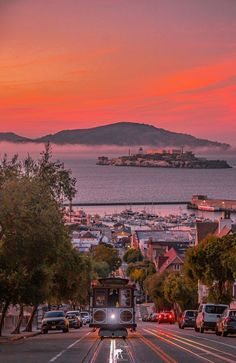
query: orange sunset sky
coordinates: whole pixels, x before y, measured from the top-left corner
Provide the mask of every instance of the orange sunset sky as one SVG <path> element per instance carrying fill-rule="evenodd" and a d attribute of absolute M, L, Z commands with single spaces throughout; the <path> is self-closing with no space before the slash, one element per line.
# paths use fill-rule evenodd
<path fill-rule="evenodd" d="M 34 137 L 64 129 L 83 128 L 121 121 L 143 122 L 174 131 L 190 133 L 196 136 L 229 142 L 235 145 L 236 125 L 236 0 L 231 0 L 0 0 L 0 132 L 12 131 L 25 136 Z"/>

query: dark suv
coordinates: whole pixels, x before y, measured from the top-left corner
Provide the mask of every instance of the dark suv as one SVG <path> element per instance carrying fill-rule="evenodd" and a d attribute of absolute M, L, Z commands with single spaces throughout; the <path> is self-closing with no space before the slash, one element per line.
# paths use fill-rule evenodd
<path fill-rule="evenodd" d="M 190 327 L 194 328 L 195 326 L 196 317 L 197 313 L 197 310 L 185 310 L 182 314 L 179 320 L 179 327 L 180 329 L 184 329 L 186 327 Z"/>
<path fill-rule="evenodd" d="M 61 330 L 65 333 L 69 332 L 69 323 L 68 319 L 66 319 L 65 313 L 62 311 L 49 311 L 47 312 L 46 312 L 42 321 L 41 331 L 43 335 L 44 334 L 48 333 L 49 330 Z"/>

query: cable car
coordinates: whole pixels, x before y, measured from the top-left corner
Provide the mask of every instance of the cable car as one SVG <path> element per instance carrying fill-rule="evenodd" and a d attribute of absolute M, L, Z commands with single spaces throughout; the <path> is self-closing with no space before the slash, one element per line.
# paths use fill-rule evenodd
<path fill-rule="evenodd" d="M 128 333 L 127 329 L 135 330 L 137 326 L 135 322 L 135 306 L 134 302 L 135 300 L 134 296 L 135 286 L 129 284 L 129 280 L 119 277 L 114 277 L 110 278 L 99 279 L 92 287 L 91 311 L 92 313 L 90 327 L 99 328 L 99 337 L 127 337 Z"/>

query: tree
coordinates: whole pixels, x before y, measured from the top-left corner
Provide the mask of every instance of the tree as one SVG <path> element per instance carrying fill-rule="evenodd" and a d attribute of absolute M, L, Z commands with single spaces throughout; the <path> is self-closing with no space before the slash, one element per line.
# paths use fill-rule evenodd
<path fill-rule="evenodd" d="M 164 284 L 164 296 L 167 301 L 171 304 L 178 313 L 186 309 L 195 309 L 197 305 L 197 283 L 190 283 L 189 281 L 183 274 L 175 272 L 171 272 L 165 277 Z"/>
<path fill-rule="evenodd" d="M 105 262 L 108 264 L 110 273 L 117 270 L 121 265 L 122 262 L 118 254 L 118 253 L 117 249 L 113 248 L 113 246 L 108 244 L 100 244 L 98 245 L 92 249 L 91 253 L 91 257 L 97 262 Z"/>
<path fill-rule="evenodd" d="M 187 276 L 194 280 L 199 280 L 209 288 L 209 300 L 215 303 L 230 303 L 232 300 L 232 284 L 235 278 L 235 263 L 232 259 L 232 251 L 234 254 L 236 243 L 236 234 L 232 235 L 228 235 L 222 238 L 212 236 L 207 238 L 198 245 L 192 248 L 187 251 L 185 268 Z"/>
<path fill-rule="evenodd" d="M 129 263 L 126 273 L 131 279 L 131 280 L 136 282 L 139 283 L 140 288 L 144 293 L 144 282 L 147 277 L 155 273 L 156 271 L 154 264 L 150 261 L 148 260 L 144 260 L 146 261 L 142 261 L 133 263 Z"/>
<path fill-rule="evenodd" d="M 89 291 L 91 278 L 91 268 L 89 259 L 73 248 L 71 244 L 66 243 L 60 247 L 56 264 L 54 265 L 53 282 L 52 290 L 50 300 L 51 302 L 59 304 L 63 301 L 71 304 L 75 307 L 88 302 Z"/>
<path fill-rule="evenodd" d="M 59 161 L 52 161 L 52 150 L 50 144 L 46 143 L 44 151 L 41 153 L 41 157 L 37 160 L 32 159 L 30 155 L 23 161 L 19 161 L 17 153 L 9 160 L 6 154 L 4 156 L 0 164 L 0 186 L 9 179 L 15 178 L 17 179 L 26 178 L 30 179 L 37 178 L 49 188 L 54 199 L 61 203 L 66 199 L 71 202 L 76 193 L 76 179 L 72 175 L 71 171 L 65 168 L 63 163 Z"/>
<path fill-rule="evenodd" d="M 133 263 L 143 261 L 143 257 L 141 252 L 140 249 L 137 249 L 131 248 L 127 250 L 123 257 L 124 262 L 128 263 Z"/>
<path fill-rule="evenodd" d="M 164 282 L 166 277 L 166 273 L 161 274 L 159 273 L 155 273 L 147 278 L 144 283 L 144 287 L 148 292 L 149 296 L 151 297 L 155 304 L 156 310 L 159 311 L 164 310 L 162 309 L 167 309 L 171 308 L 171 305 L 169 301 L 165 298 L 164 291 Z"/>
<path fill-rule="evenodd" d="M 4 318 L 10 304 L 20 304 L 22 313 L 23 305 L 26 304 L 34 306 L 28 329 L 31 329 L 32 321 L 38 304 L 44 302 L 51 294 L 53 272 L 52 268 L 58 262 L 60 246 L 67 244 L 67 248 L 71 247 L 67 230 L 64 225 L 61 203 L 66 199 L 71 201 L 76 192 L 75 187 L 76 180 L 71 176 L 71 172 L 65 169 L 63 164 L 58 161 L 52 161 L 51 145 L 47 144 L 39 160 L 35 161 L 29 156 L 23 161 L 19 161 L 16 154 L 10 161 L 5 154 L 0 166 L 0 285 L 2 312 L 0 324 L 0 335 L 2 329 Z M 89 265 L 84 264 L 84 272 Z M 17 330 L 20 328 L 20 321 Z"/>
<path fill-rule="evenodd" d="M 93 279 L 104 278 L 108 277 L 109 276 L 110 268 L 107 262 L 103 261 L 94 261 L 93 259 L 92 264 L 92 268 L 94 275 Z"/>
<path fill-rule="evenodd" d="M 50 270 L 57 259 L 57 251 L 60 246 L 68 236 L 64 225 L 62 213 L 57 203 L 53 198 L 49 189 L 38 179 L 29 179 L 24 177 L 20 179 L 8 179 L 2 186 L 0 192 L 0 215 L 2 239 L 1 250 L 1 258 L 2 260 L 0 274 L 8 289 L 6 289 L 6 302 L 23 304 L 23 303 L 35 305 L 43 302 L 49 293 L 49 287 L 47 282 L 50 276 Z"/>

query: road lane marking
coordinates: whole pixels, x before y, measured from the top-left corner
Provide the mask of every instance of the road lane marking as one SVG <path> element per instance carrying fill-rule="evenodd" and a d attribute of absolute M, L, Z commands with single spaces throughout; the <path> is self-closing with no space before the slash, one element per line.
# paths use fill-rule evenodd
<path fill-rule="evenodd" d="M 205 340 L 214 343 L 229 347 L 230 348 L 236 349 L 236 345 L 231 345 L 226 343 L 220 342 L 222 341 L 212 339 L 197 335 L 188 334 L 189 337 L 195 338 L 199 340 Z M 175 330 L 166 328 L 167 327 L 162 327 L 161 329 L 165 331 L 167 331 L 173 333 L 173 332 L 177 334 L 176 335 L 180 337 L 185 336 L 187 335 L 183 333 Z M 152 327 L 153 329 L 153 326 Z"/>
<path fill-rule="evenodd" d="M 164 333 L 157 332 L 153 332 L 150 330 L 143 329 L 146 331 L 155 336 L 159 338 L 166 339 L 168 342 L 172 342 L 171 341 L 167 339 L 168 338 L 171 339 L 175 340 L 183 344 L 187 345 L 203 352 L 213 356 L 219 359 L 223 362 L 224 361 L 230 363 L 235 363 L 235 361 L 225 357 L 224 356 L 222 361 L 222 356 L 213 352 L 209 350 L 204 349 L 200 347 L 195 344 L 197 342 L 193 342 L 194 344 L 189 343 L 178 338 L 173 336 L 168 335 Z M 208 347 L 207 348 L 214 350 L 214 348 Z M 167 337 L 167 338 L 165 338 L 163 338 L 163 335 Z M 220 351 L 221 353 L 223 352 L 221 351 Z"/>
<path fill-rule="evenodd" d="M 181 338 L 184 342 L 186 339 L 186 341 L 191 343 L 196 344 L 205 348 L 208 348 L 217 352 L 223 353 L 222 352 L 222 350 L 218 349 L 208 345 L 202 344 L 204 343 L 197 342 L 194 340 L 189 339 L 182 336 L 180 336 L 172 334 L 172 335 L 165 333 L 164 332 L 159 330 L 157 331 L 153 329 L 149 329 L 155 333 L 163 334 L 164 336 L 177 340 L 181 341 Z M 224 350 L 224 354 L 234 358 L 236 356 L 230 353 L 225 351 Z"/>
<path fill-rule="evenodd" d="M 178 363 L 175 359 L 170 356 L 163 350 L 159 347 L 158 347 L 153 343 L 146 338 L 141 335 L 142 334 L 137 334 L 141 341 L 150 348 L 166 363 Z"/>
<path fill-rule="evenodd" d="M 115 339 L 111 339 L 110 346 L 109 362 L 110 363 L 116 363 L 117 361 L 115 357 Z"/>
<path fill-rule="evenodd" d="M 48 361 L 52 363 L 53 362 L 54 362 L 60 357 L 67 351 L 70 349 L 85 338 L 87 336 L 91 334 L 91 332 L 88 332 L 88 333 L 84 335 L 84 336 L 77 340 L 73 343 L 71 344 L 62 351 L 55 356 Z"/>
<path fill-rule="evenodd" d="M 185 351 L 197 357 L 210 363 L 215 363 L 215 362 L 204 357 L 184 347 L 177 344 L 162 337 L 155 336 L 157 337 L 155 338 L 157 338 L 174 346 L 180 348 L 180 349 Z"/>

